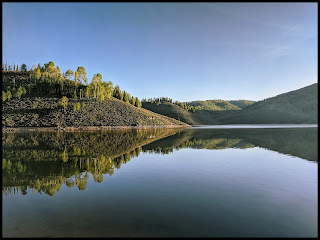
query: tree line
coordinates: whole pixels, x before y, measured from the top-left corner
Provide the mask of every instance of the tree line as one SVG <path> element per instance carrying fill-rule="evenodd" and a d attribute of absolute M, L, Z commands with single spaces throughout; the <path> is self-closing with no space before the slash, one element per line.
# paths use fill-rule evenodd
<path fill-rule="evenodd" d="M 2 71 L 12 71 L 16 72 L 20 71 L 25 72 L 27 71 L 27 67 L 26 64 L 22 64 L 20 67 L 20 70 L 18 64 L 16 65 L 15 63 L 10 65 L 9 63 L 8 65 L 7 61 L 5 64 L 2 64 Z"/>
<path fill-rule="evenodd" d="M 91 83 L 89 85 L 87 74 L 85 68 L 82 66 L 78 67 L 76 71 L 69 69 L 64 73 L 62 73 L 59 66 L 55 66 L 54 62 L 52 61 L 41 66 L 41 64 L 33 65 L 31 69 L 27 70 L 26 64 L 22 64 L 20 68 L 16 65 L 2 64 L 2 72 L 14 72 L 27 73 L 29 79 L 26 81 L 21 81 L 23 85 L 17 94 L 12 92 L 12 89 L 15 85 L 16 78 L 14 76 L 11 81 L 5 77 L 2 78 L 6 89 L 2 92 L 4 101 L 11 98 L 14 96 L 20 97 L 25 94 L 36 95 L 41 92 L 44 93 L 48 93 L 75 99 L 96 99 L 100 101 L 114 97 L 120 100 L 138 107 L 142 105 L 138 97 L 134 97 L 125 91 L 121 91 L 119 86 L 113 87 L 113 83 L 110 81 L 103 81 L 103 76 L 99 73 L 93 75 Z M 26 76 L 20 76 L 20 78 L 24 78 Z"/>
<path fill-rule="evenodd" d="M 186 110 L 194 113 L 197 110 L 201 110 L 201 108 L 197 106 L 198 107 L 196 107 L 189 105 L 186 103 L 185 102 L 173 101 L 172 98 L 166 97 L 158 97 L 156 98 L 147 98 L 149 99 L 144 98 L 142 99 L 142 103 L 147 103 L 160 105 L 162 102 L 166 102 L 174 104 Z"/>

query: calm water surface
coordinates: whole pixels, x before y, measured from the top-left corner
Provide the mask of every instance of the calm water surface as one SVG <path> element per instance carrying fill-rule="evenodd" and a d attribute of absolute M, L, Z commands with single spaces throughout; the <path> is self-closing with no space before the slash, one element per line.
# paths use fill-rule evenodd
<path fill-rule="evenodd" d="M 2 175 L 2 217 L 3 237 L 316 237 L 318 233 L 318 191 L 317 128 L 311 128 L 231 129 L 185 129 L 129 130 L 85 132 L 46 133 L 42 132 L 10 133 L 3 134 L 2 141 L 3 154 Z"/>

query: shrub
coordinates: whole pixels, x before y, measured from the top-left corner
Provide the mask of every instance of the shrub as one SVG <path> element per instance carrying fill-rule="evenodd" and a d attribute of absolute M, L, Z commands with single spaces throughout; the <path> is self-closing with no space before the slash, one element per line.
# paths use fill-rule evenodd
<path fill-rule="evenodd" d="M 2 91 L 2 99 L 3 103 L 7 98 L 7 96 L 6 92 Z"/>
<path fill-rule="evenodd" d="M 80 110 L 81 105 L 79 104 L 81 103 L 74 103 L 73 106 L 73 111 L 77 111 Z"/>
<path fill-rule="evenodd" d="M 58 107 L 59 106 L 64 108 L 65 111 L 67 108 L 68 102 L 68 98 L 65 96 L 64 95 L 58 103 Z"/>

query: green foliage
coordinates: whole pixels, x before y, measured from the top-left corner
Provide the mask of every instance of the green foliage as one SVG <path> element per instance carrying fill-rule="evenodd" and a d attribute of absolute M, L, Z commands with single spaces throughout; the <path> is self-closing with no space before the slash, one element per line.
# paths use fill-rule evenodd
<path fill-rule="evenodd" d="M 77 70 L 75 73 L 75 81 L 78 82 L 79 80 L 79 72 Z"/>
<path fill-rule="evenodd" d="M 135 106 L 135 104 L 136 100 L 133 96 L 130 101 L 131 104 Z"/>
<path fill-rule="evenodd" d="M 2 91 L 2 102 L 6 101 L 7 97 L 7 96 L 6 92 Z"/>
<path fill-rule="evenodd" d="M 30 71 L 27 71 L 26 66 L 22 66 L 21 72 L 8 72 L 9 66 L 8 64 L 3 64 L 3 90 L 6 94 L 3 94 L 3 102 L 7 102 L 13 96 L 15 98 L 21 99 L 21 97 L 48 97 L 59 98 L 66 96 L 67 98 L 80 99 L 85 98 L 89 100 L 93 98 L 103 102 L 114 97 L 131 104 L 134 106 L 141 106 L 141 103 L 137 102 L 137 98 L 133 97 L 128 93 L 120 90 L 119 85 L 114 89 L 112 81 L 104 82 L 100 73 L 95 74 L 92 81 L 89 85 L 84 67 L 78 67 L 74 73 L 71 69 L 62 74 L 59 66 L 55 66 L 54 61 L 50 61 L 41 66 L 41 64 L 33 65 Z M 16 69 L 13 64 L 9 69 Z"/>
<path fill-rule="evenodd" d="M 142 104 L 136 96 L 135 101 L 135 106 L 139 108 L 143 105 Z"/>
<path fill-rule="evenodd" d="M 72 80 L 74 75 L 74 72 L 73 71 L 69 69 L 69 70 L 66 71 L 65 76 L 67 79 Z"/>
<path fill-rule="evenodd" d="M 127 103 L 129 103 L 129 94 L 124 91 L 123 92 L 123 101 Z"/>
<path fill-rule="evenodd" d="M 142 107 L 151 111 L 155 112 L 159 114 L 173 118 L 179 121 L 179 120 L 185 123 L 193 125 L 198 124 L 199 124 L 199 122 L 191 113 L 172 103 L 166 102 L 161 102 L 163 103 L 159 105 L 149 102 L 143 102 Z"/>
<path fill-rule="evenodd" d="M 88 84 L 88 80 L 86 76 L 86 72 L 84 67 L 78 67 L 76 73 L 77 71 L 78 75 L 76 79 L 78 81 L 81 83 L 82 81 L 86 84 Z"/>
<path fill-rule="evenodd" d="M 65 96 L 64 95 L 58 103 L 58 107 L 59 106 L 64 108 L 65 111 L 67 109 L 68 103 L 68 98 Z"/>
<path fill-rule="evenodd" d="M 99 72 L 98 74 L 94 74 L 91 84 L 90 83 L 89 88 L 92 93 L 94 98 L 98 98 L 98 100 L 102 101 L 106 98 L 110 98 L 113 91 L 113 86 L 112 82 L 109 81 L 108 83 L 106 82 L 102 82 L 102 76 Z"/>
<path fill-rule="evenodd" d="M 22 64 L 20 69 L 22 70 L 20 71 L 26 72 L 27 71 L 27 67 L 26 64 Z"/>
<path fill-rule="evenodd" d="M 74 103 L 73 106 L 73 111 L 77 111 L 80 110 L 81 106 L 80 102 L 76 103 Z"/>
<path fill-rule="evenodd" d="M 6 96 L 9 101 L 12 97 L 11 91 L 9 90 L 7 90 L 6 95 Z"/>
<path fill-rule="evenodd" d="M 41 76 L 41 72 L 40 68 L 36 68 L 34 71 L 34 78 L 37 80 L 39 80 Z"/>
<path fill-rule="evenodd" d="M 113 97 L 114 97 L 122 101 L 123 99 L 123 95 L 121 91 L 119 86 L 117 84 L 116 87 L 114 89 L 113 93 Z"/>
<path fill-rule="evenodd" d="M 14 96 L 18 98 L 19 100 L 21 97 L 21 96 L 27 93 L 26 89 L 24 87 L 20 86 L 17 91 L 14 92 Z"/>

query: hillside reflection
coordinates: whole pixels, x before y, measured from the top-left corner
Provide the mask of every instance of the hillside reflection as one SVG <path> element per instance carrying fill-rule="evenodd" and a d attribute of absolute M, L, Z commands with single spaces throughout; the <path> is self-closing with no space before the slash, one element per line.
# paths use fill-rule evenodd
<path fill-rule="evenodd" d="M 256 147 L 260 147 L 288 155 L 299 157 L 311 161 L 317 161 L 318 141 L 318 128 L 300 128 L 266 129 L 261 129 L 257 128 L 255 129 L 187 129 L 169 137 L 151 143 L 143 147 L 143 151 L 154 152 L 165 154 L 184 148 L 205 149 L 221 149 L 234 148 L 243 149 Z"/>
<path fill-rule="evenodd" d="M 183 130 L 171 129 L 136 130 L 122 130 L 91 132 L 69 132 L 47 133 L 43 132 L 11 133 L 2 134 L 2 194 L 4 195 L 20 193 L 24 195 L 28 193 L 27 188 L 32 189 L 34 193 L 43 193 L 53 197 L 64 183 L 69 189 L 75 187 L 85 191 L 90 173 L 96 183 L 102 182 L 105 174 L 112 176 L 115 168 L 120 169 L 122 165 L 126 163 L 143 152 L 150 152 L 162 154 L 167 154 L 183 148 L 206 149 L 220 149 L 237 148 L 242 149 L 260 147 L 312 161 L 317 161 L 317 128 L 295 129 L 187 129 Z"/>
<path fill-rule="evenodd" d="M 27 194 L 27 186 L 35 191 L 33 192 L 43 193 L 53 196 L 61 187 L 63 183 L 70 188 L 76 187 L 80 190 L 85 190 L 89 174 L 91 173 L 95 182 L 103 182 L 103 174 L 113 175 L 115 168 L 119 169 L 121 165 L 126 163 L 135 157 L 139 156 L 142 149 L 141 146 L 176 133 L 175 129 L 157 129 L 147 130 L 141 129 L 128 131 L 122 130 L 91 132 L 68 132 L 48 133 L 42 132 L 10 133 L 4 134 L 2 138 L 2 191 L 4 195 L 19 192 L 23 194 Z"/>

